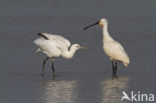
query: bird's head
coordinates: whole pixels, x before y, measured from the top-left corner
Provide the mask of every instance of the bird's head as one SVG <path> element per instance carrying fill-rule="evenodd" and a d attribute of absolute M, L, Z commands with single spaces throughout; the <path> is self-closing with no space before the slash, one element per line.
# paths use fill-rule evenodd
<path fill-rule="evenodd" d="M 69 59 L 73 57 L 77 50 L 82 49 L 88 49 L 85 47 L 83 47 L 78 44 L 73 44 L 70 49 L 71 50 L 67 52 L 63 52 L 65 53 L 64 57 L 67 59 Z"/>
<path fill-rule="evenodd" d="M 107 19 L 103 18 L 101 19 L 100 20 L 98 24 L 102 27 L 105 25 L 103 24 L 108 24 L 108 23 Z"/>
<path fill-rule="evenodd" d="M 82 49 L 89 49 L 86 47 L 81 46 L 78 44 L 73 44 L 71 47 L 71 49 L 75 50 Z"/>
<path fill-rule="evenodd" d="M 106 18 L 103 18 L 93 24 L 90 25 L 84 28 L 85 31 L 87 29 L 98 24 L 102 27 L 106 24 L 108 24 L 108 22 Z"/>

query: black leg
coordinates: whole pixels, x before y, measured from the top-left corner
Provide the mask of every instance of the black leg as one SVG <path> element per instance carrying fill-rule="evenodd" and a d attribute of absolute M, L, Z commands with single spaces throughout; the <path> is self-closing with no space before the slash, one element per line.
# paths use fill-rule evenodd
<path fill-rule="evenodd" d="M 54 74 L 55 76 L 55 72 L 54 63 L 54 58 L 52 58 L 52 66 L 51 67 Z"/>
<path fill-rule="evenodd" d="M 44 70 L 46 62 L 49 58 L 50 57 L 47 57 L 43 60 L 42 71 L 41 75 L 44 75 Z"/>
<path fill-rule="evenodd" d="M 112 77 L 116 76 L 115 75 L 115 70 L 114 61 L 112 61 Z"/>
<path fill-rule="evenodd" d="M 117 71 L 117 61 L 115 61 L 115 77 L 117 77 L 116 73 Z"/>

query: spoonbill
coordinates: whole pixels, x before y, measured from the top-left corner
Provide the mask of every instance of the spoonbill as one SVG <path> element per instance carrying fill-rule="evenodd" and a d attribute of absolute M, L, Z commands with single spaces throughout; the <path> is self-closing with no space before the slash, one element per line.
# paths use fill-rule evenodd
<path fill-rule="evenodd" d="M 40 35 L 41 37 L 36 39 L 35 41 L 34 39 L 34 43 L 39 47 L 35 53 L 35 54 L 39 54 L 37 53 L 42 52 L 48 56 L 43 60 L 42 70 L 41 75 L 44 75 L 44 70 L 46 61 L 50 58 L 52 59 L 52 65 L 51 67 L 54 74 L 55 76 L 54 60 L 54 58 L 60 57 L 61 56 L 66 59 L 71 59 L 73 57 L 77 50 L 82 49 L 88 49 L 85 47 L 83 47 L 78 44 L 73 44 L 71 47 L 69 46 L 72 44 L 67 39 L 59 35 L 50 34 L 46 33 L 38 33 L 39 37 Z M 70 51 L 69 49 L 68 51 L 69 48 L 70 47 Z"/>
<path fill-rule="evenodd" d="M 113 73 L 112 77 L 114 78 L 117 78 L 116 71 L 117 73 L 117 62 L 122 62 L 127 68 L 128 66 L 128 65 L 130 62 L 129 58 L 127 54 L 121 44 L 113 39 L 110 35 L 108 31 L 108 23 L 107 19 L 103 18 L 104 19 L 101 19 L 95 23 L 88 26 L 83 29 L 85 30 L 93 26 L 98 24 L 102 27 L 103 33 L 103 47 L 105 54 L 109 57 L 112 62 L 112 75 Z"/>

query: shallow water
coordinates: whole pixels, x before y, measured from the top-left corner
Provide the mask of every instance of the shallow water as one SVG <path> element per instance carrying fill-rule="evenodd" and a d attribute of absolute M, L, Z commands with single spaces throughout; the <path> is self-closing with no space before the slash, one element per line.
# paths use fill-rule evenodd
<path fill-rule="evenodd" d="M 156 1 L 152 0 L 110 0 L 98 0 L 94 1 L 86 0 L 70 0 L 66 1 L 56 0 L 49 0 L 45 1 L 35 0 L 32 1 L 28 0 L 15 0 L 11 1 L 7 0 L 0 0 L 0 44 L 1 48 L 0 55 L 0 102 L 3 103 L 58 103 L 121 103 L 122 92 L 125 91 L 129 94 L 132 90 L 136 92 L 139 91 L 142 93 L 151 93 L 156 94 L 156 80 L 155 76 L 156 72 L 155 66 L 156 60 L 155 46 L 156 42 L 156 20 L 155 5 Z M 77 52 L 73 59 L 67 60 L 61 58 L 55 59 L 55 66 L 57 75 L 54 80 L 50 67 L 51 67 L 51 61 L 47 62 L 46 68 L 45 77 L 40 76 L 42 61 L 46 56 L 42 54 L 34 55 L 34 51 L 38 48 L 33 44 L 33 40 L 37 38 L 37 32 L 45 32 L 59 34 L 69 39 L 73 43 L 78 43 L 83 46 L 84 46 L 96 49 L 85 51 L 81 50 Z M 96 26 L 86 31 L 81 30 L 86 26 L 98 20 L 103 17 L 107 18 L 109 22 L 109 31 L 112 37 L 123 45 L 130 58 L 131 63 L 128 68 L 124 67 L 123 64 L 119 64 L 118 75 L 119 78 L 115 80 L 111 80 L 111 63 L 108 57 L 104 55 L 102 48 L 102 34 L 100 26 Z M 125 100 L 124 102 L 129 102 Z"/>

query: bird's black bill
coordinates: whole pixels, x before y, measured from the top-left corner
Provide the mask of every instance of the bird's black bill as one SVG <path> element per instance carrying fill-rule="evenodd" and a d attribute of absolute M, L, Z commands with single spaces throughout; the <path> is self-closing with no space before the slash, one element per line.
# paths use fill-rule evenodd
<path fill-rule="evenodd" d="M 97 22 L 88 26 L 83 29 L 84 30 L 85 30 L 93 26 L 98 24 L 99 22 L 98 20 Z"/>

